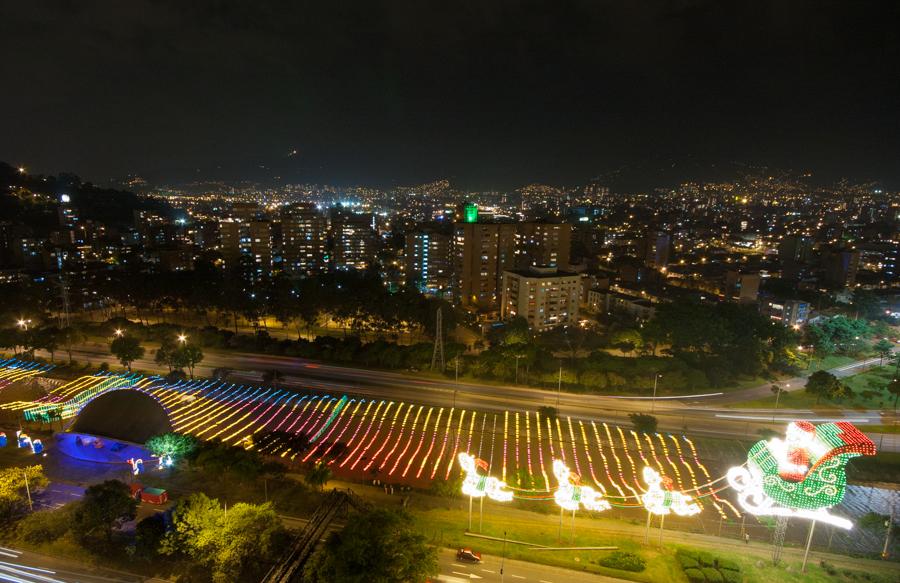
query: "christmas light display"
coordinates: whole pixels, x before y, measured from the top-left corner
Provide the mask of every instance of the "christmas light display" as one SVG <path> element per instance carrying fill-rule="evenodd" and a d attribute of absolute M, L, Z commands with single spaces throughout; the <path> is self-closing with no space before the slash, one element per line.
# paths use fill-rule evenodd
<path fill-rule="evenodd" d="M 462 485 L 462 493 L 473 498 L 481 498 L 485 496 L 499 502 L 510 502 L 513 498 L 513 492 L 507 489 L 505 482 L 487 475 L 489 467 L 488 463 L 464 452 L 459 452 L 457 459 L 464 473 L 464 479 Z"/>
<path fill-rule="evenodd" d="M 143 470 L 143 460 L 140 458 L 129 458 L 126 462 L 130 464 L 133 475 L 139 475 Z"/>
<path fill-rule="evenodd" d="M 7 437 L 5 432 L 0 432 L 0 448 L 6 447 L 7 445 Z"/>
<path fill-rule="evenodd" d="M 662 476 L 655 470 L 648 466 L 643 469 L 643 478 L 647 486 L 647 492 L 642 496 L 641 500 L 645 508 L 651 513 L 657 515 L 667 515 L 671 513 L 681 516 L 690 516 L 698 513 L 702 510 L 689 496 L 681 492 L 675 491 L 672 481 L 667 476 Z"/>
<path fill-rule="evenodd" d="M 570 471 L 564 461 L 555 458 L 553 462 L 553 472 L 559 484 L 554 496 L 556 502 L 562 509 L 574 511 L 581 506 L 590 511 L 602 511 L 610 508 L 610 504 L 603 498 L 601 493 L 588 486 L 580 485 L 580 476 Z"/>
<path fill-rule="evenodd" d="M 843 500 L 846 484 L 846 465 L 853 457 L 875 455 L 875 444 L 849 422 L 825 423 L 818 425 L 803 421 L 796 421 L 788 425 L 785 439 L 774 438 L 757 442 L 749 451 L 746 467 L 731 468 L 727 474 L 728 483 L 738 492 L 738 500 L 742 507 L 752 514 L 799 517 L 824 522 L 846 529 L 852 528 L 852 524 L 849 520 L 830 514 L 828 510 Z"/>
<path fill-rule="evenodd" d="M 76 413 L 90 400 L 110 390 L 138 390 L 154 397 L 168 413 L 174 431 L 259 449 L 264 455 L 334 464 L 334 472 L 353 476 L 392 476 L 392 482 L 426 484 L 429 480 L 449 478 L 461 452 L 496 468 L 498 479 L 511 471 L 521 483 L 503 489 L 525 499 L 546 500 L 560 496 L 563 508 L 604 506 L 641 507 L 645 488 L 639 469 L 648 467 L 673 478 L 669 492 L 695 493 L 692 502 L 701 508 L 704 497 L 724 517 L 731 504 L 717 495 L 718 490 L 689 439 L 663 434 L 639 434 L 624 428 L 564 417 L 547 418 L 534 411 L 511 410 L 484 414 L 473 411 L 397 402 L 358 400 L 342 395 L 327 395 L 229 383 L 213 380 L 187 380 L 170 383 L 161 378 L 106 373 L 77 379 L 34 401 L 0 405 L 7 410 L 46 412 L 64 408 L 66 417 Z M 556 468 L 553 460 L 563 463 L 567 476 L 556 489 L 549 476 Z M 306 435 L 311 446 L 299 454 L 294 436 Z M 580 498 L 577 506 L 571 502 L 575 491 Z M 153 462 L 165 467 L 166 459 Z M 0 380 L 5 369 L 0 361 Z"/>

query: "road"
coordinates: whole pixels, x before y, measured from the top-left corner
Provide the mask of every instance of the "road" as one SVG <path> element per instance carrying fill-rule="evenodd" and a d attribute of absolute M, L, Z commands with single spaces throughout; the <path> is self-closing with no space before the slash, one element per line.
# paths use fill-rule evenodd
<path fill-rule="evenodd" d="M 439 555 L 440 574 L 437 578 L 438 581 L 449 583 L 468 583 L 474 581 L 485 583 L 503 582 L 516 583 L 617 583 L 626 581 L 621 579 L 584 573 L 579 571 L 521 561 L 507 560 L 483 554 L 482 563 L 476 564 L 457 562 L 455 550 L 441 549 Z M 501 576 L 501 562 L 503 567 L 503 575 Z"/>
<path fill-rule="evenodd" d="M 726 407 L 729 403 L 769 396 L 771 383 L 724 394 L 717 393 L 700 396 L 663 397 L 658 399 L 578 394 L 518 386 L 485 384 L 416 377 L 394 372 L 344 367 L 298 358 L 225 351 L 207 351 L 202 366 L 194 372 L 199 376 L 211 376 L 214 368 L 227 368 L 234 371 L 229 378 L 233 382 L 260 383 L 265 371 L 276 369 L 284 375 L 281 385 L 291 388 L 313 389 L 337 394 L 348 393 L 369 397 L 500 412 L 512 408 L 536 409 L 542 406 L 556 407 L 561 414 L 579 418 L 629 424 L 628 414 L 637 412 L 650 413 L 657 417 L 660 430 L 730 438 L 756 438 L 761 427 L 777 428 L 789 420 L 804 419 L 815 421 L 842 419 L 861 424 L 891 424 L 894 420 L 894 412 L 862 411 L 831 411 L 826 418 L 812 410 L 780 409 L 774 415 L 771 410 L 734 410 Z M 113 360 L 106 345 L 92 344 L 73 349 L 73 359 L 97 364 Z M 846 376 L 878 363 L 877 358 L 832 369 L 835 374 Z M 150 357 L 133 362 L 133 368 L 164 373 L 166 369 L 157 365 Z M 900 451 L 900 440 L 895 434 L 879 439 L 884 450 Z M 799 390 L 806 381 L 801 377 L 782 381 L 782 385 L 791 384 L 790 390 Z"/>
<path fill-rule="evenodd" d="M 150 578 L 121 571 L 88 566 L 68 560 L 0 546 L 0 581 L 14 581 L 20 583 L 166 583 L 164 579 Z"/>

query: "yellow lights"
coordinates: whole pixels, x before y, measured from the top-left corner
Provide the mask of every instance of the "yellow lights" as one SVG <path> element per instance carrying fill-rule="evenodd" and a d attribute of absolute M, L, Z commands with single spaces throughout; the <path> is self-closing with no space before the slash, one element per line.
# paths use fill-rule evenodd
<path fill-rule="evenodd" d="M 180 343 L 184 343 L 186 342 L 188 337 L 184 334 L 179 334 L 181 335 L 178 335 L 177 339 Z"/>
<path fill-rule="evenodd" d="M 114 331 L 114 335 L 117 337 L 122 337 L 124 333 L 125 332 L 121 329 L 117 329 Z"/>

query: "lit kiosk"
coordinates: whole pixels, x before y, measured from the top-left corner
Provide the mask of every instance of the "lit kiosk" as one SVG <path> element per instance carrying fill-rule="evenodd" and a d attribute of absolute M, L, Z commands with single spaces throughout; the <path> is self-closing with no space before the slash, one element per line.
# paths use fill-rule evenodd
<path fill-rule="evenodd" d="M 804 571 L 816 522 L 820 521 L 845 529 L 852 529 L 852 523 L 847 519 L 831 514 L 828 510 L 843 501 L 846 485 L 846 464 L 854 457 L 875 455 L 876 449 L 874 443 L 849 422 L 825 423 L 817 425 L 803 421 L 795 421 L 788 425 L 785 439 L 774 438 L 757 442 L 749 451 L 747 463 L 743 466 L 729 469 L 727 476 L 728 482 L 737 492 L 740 504 L 749 514 L 777 516 L 773 561 L 778 562 L 788 519 L 794 517 L 812 520 L 803 561 Z"/>

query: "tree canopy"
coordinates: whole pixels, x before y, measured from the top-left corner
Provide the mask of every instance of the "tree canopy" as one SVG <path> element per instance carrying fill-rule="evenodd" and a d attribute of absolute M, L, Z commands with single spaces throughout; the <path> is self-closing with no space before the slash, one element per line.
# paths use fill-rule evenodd
<path fill-rule="evenodd" d="M 309 581 L 317 583 L 392 583 L 400 581 L 411 583 L 423 583 L 438 570 L 437 553 L 415 529 L 410 515 L 401 511 L 380 508 L 351 516 L 345 527 L 328 538 L 323 549 L 314 556 L 304 574 Z"/>

